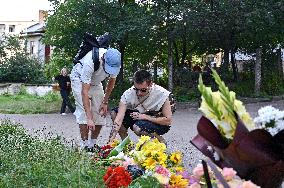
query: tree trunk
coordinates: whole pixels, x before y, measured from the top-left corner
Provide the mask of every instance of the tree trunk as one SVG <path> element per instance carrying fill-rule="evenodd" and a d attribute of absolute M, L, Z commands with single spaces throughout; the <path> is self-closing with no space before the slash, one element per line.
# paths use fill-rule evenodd
<path fill-rule="evenodd" d="M 258 95 L 260 94 L 261 80 L 261 56 L 262 52 L 261 48 L 258 48 L 256 51 L 256 55 L 255 70 L 255 94 Z"/>
<path fill-rule="evenodd" d="M 173 53 L 175 58 L 174 59 L 176 63 L 177 61 L 177 67 L 180 61 L 179 54 L 178 45 L 177 47 L 177 42 L 174 41 L 173 44 L 174 49 L 174 53 Z"/>
<path fill-rule="evenodd" d="M 237 68 L 235 58 L 235 51 L 233 50 L 231 50 L 231 64 L 233 72 L 233 77 L 234 81 L 238 81 Z"/>
<path fill-rule="evenodd" d="M 228 49 L 224 49 L 224 55 L 223 59 L 224 57 L 223 62 L 223 70 L 227 72 L 229 71 L 229 50 Z"/>
<path fill-rule="evenodd" d="M 120 72 L 118 76 L 118 82 L 123 82 L 124 76 L 123 78 L 124 72 L 123 74 L 124 70 L 124 60 L 123 62 L 125 51 L 125 46 L 124 45 L 120 45 L 120 48 L 119 48 L 121 55 L 121 65 Z"/>
<path fill-rule="evenodd" d="M 157 61 L 154 61 L 154 68 L 153 66 L 154 72 L 154 81 L 156 84 L 157 80 L 157 74 L 158 68 Z"/>
<path fill-rule="evenodd" d="M 172 92 L 173 90 L 173 56 L 172 58 L 173 54 L 173 41 L 172 34 L 170 33 L 168 33 L 168 90 Z"/>
<path fill-rule="evenodd" d="M 187 40 L 186 35 L 186 26 L 185 24 L 184 30 L 184 34 L 182 36 L 182 40 L 183 38 L 182 43 L 182 53 L 181 62 L 181 66 L 184 67 L 185 65 L 185 61 L 186 57 L 187 53 L 186 55 L 187 49 L 187 42 L 186 38 Z"/>

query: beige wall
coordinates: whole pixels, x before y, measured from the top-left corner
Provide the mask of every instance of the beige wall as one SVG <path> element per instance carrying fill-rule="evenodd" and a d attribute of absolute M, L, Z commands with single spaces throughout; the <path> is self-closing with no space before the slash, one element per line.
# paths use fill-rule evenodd
<path fill-rule="evenodd" d="M 38 22 L 32 21 L 1 21 L 0 19 L 0 28 L 5 27 L 5 30 L 0 29 L 0 35 L 1 33 L 10 34 L 20 34 L 20 32 L 24 30 L 26 28 Z M 9 30 L 9 26 L 14 26 L 15 28 L 13 32 L 10 32 Z"/>

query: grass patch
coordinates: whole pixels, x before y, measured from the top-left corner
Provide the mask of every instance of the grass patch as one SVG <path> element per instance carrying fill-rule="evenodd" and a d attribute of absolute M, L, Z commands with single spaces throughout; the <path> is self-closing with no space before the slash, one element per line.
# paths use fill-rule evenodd
<path fill-rule="evenodd" d="M 68 147 L 62 143 L 62 139 L 58 138 L 48 138 L 44 139 L 37 137 L 33 137 L 27 134 L 21 125 L 14 124 L 8 120 L 3 120 L 0 124 L 0 187 L 83 187 L 96 187 L 100 188 L 104 185 L 102 177 L 105 171 L 105 169 L 101 167 L 95 166 L 88 156 L 86 152 L 77 152 L 74 148 Z"/>
<path fill-rule="evenodd" d="M 41 97 L 24 93 L 20 93 L 19 95 L 10 95 L 6 94 L 4 95 L 0 95 L 0 113 L 11 114 L 29 114 L 48 113 L 52 113 L 59 112 L 61 106 L 62 100 L 59 94 L 51 92 L 46 95 L 47 96 Z"/>

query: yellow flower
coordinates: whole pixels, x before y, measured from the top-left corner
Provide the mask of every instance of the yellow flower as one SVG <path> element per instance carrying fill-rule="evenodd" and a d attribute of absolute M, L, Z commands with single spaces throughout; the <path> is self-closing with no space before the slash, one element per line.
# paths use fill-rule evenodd
<path fill-rule="evenodd" d="M 178 166 L 174 168 L 176 169 L 175 170 L 178 172 L 183 172 L 184 170 L 182 166 Z"/>
<path fill-rule="evenodd" d="M 119 140 L 115 139 L 116 140 L 112 140 L 114 141 L 109 145 L 114 148 L 115 147 L 118 145 L 119 145 L 120 141 L 119 143 Z"/>
<path fill-rule="evenodd" d="M 149 136 L 141 136 L 140 139 L 139 139 L 137 144 L 136 145 L 135 149 L 138 150 L 139 150 L 142 145 L 143 145 L 151 139 Z"/>
<path fill-rule="evenodd" d="M 168 156 L 166 156 L 168 155 L 162 152 L 158 152 L 156 155 L 157 160 L 160 164 L 160 165 L 164 166 Z"/>
<path fill-rule="evenodd" d="M 182 157 L 180 152 L 175 152 L 171 154 L 170 159 L 174 164 L 178 164 L 182 162 Z"/>
<path fill-rule="evenodd" d="M 157 164 L 157 161 L 155 160 L 151 157 L 148 158 L 144 161 L 143 166 L 147 169 L 154 169 Z"/>
<path fill-rule="evenodd" d="M 181 175 L 177 175 L 173 174 L 172 176 L 171 174 L 170 181 L 170 185 L 171 185 L 176 188 L 184 188 L 188 186 L 189 182 L 187 179 L 183 179 Z"/>

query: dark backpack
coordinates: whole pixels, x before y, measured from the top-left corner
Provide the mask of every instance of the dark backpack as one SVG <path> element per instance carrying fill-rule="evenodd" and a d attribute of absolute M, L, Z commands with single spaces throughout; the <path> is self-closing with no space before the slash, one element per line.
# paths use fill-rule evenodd
<path fill-rule="evenodd" d="M 111 36 L 107 33 L 96 38 L 92 34 L 86 33 L 85 33 L 83 38 L 83 42 L 82 42 L 76 55 L 73 61 L 73 64 L 81 63 L 80 61 L 88 52 L 92 50 L 92 57 L 94 65 L 94 71 L 97 71 L 99 68 L 100 63 L 99 62 L 99 48 L 108 48 L 108 47 L 110 44 L 111 40 Z"/>

